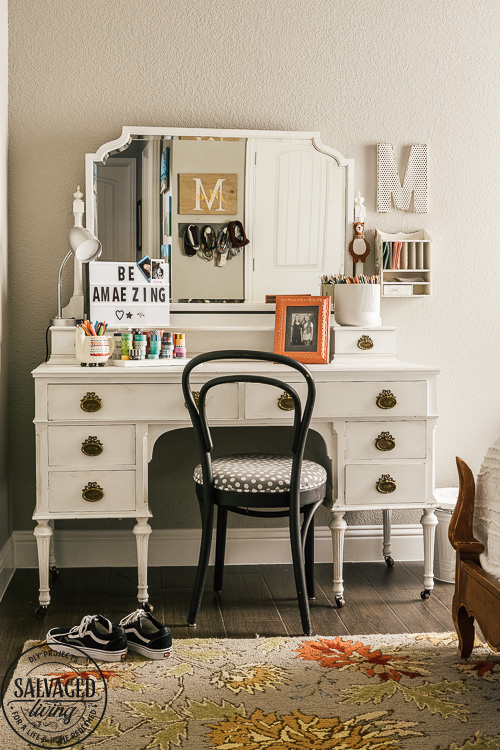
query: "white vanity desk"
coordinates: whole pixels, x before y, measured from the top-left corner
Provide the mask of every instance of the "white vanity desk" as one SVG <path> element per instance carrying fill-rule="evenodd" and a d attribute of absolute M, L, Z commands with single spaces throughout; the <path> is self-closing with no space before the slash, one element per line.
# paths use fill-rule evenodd
<path fill-rule="evenodd" d="M 273 350 L 274 308 L 263 303 L 267 295 L 316 294 L 322 274 L 350 272 L 353 260 L 347 252 L 354 218 L 354 162 L 322 142 L 318 133 L 194 129 L 124 126 L 121 135 L 86 156 L 86 226 L 103 244 L 102 262 L 135 262 L 147 247 L 160 258 L 160 249 L 170 249 L 172 315 L 169 330 L 187 333 L 188 353 L 225 349 Z M 40 607 L 49 604 L 49 554 L 53 520 L 75 518 L 134 518 L 138 555 L 138 601 L 147 603 L 147 550 L 149 533 L 148 466 L 156 439 L 163 433 L 191 425 L 181 392 L 181 369 L 174 366 L 128 369 L 79 367 L 74 357 L 74 327 L 52 329 L 52 354 L 49 362 L 35 369 L 37 464 L 37 499 L 34 517 L 40 569 Z M 311 365 L 318 392 L 311 428 L 323 437 L 331 466 L 332 496 L 325 501 L 332 511 L 334 592 L 338 606 L 343 606 L 342 561 L 346 511 L 375 509 L 384 511 L 384 556 L 390 565 L 390 509 L 395 508 L 422 508 L 425 565 L 423 597 L 428 597 L 433 586 L 433 538 L 437 520 L 433 510 L 434 459 L 433 434 L 436 421 L 436 368 L 402 363 L 397 359 L 395 328 L 333 328 L 334 359 L 330 365 Z M 292 417 L 274 388 L 241 382 L 214 389 L 207 399 L 209 419 L 219 426 L 290 425 Z M 231 220 L 243 220 L 251 244 L 220 268 L 209 258 L 193 257 L 182 244 L 186 225 L 213 223 L 216 229 Z M 181 178 L 192 177 L 197 185 L 212 176 L 220 186 L 231 176 L 234 190 L 214 208 L 204 192 L 205 212 L 198 215 L 199 205 L 181 209 Z M 84 291 L 81 265 L 75 262 L 73 297 L 63 312 L 69 320 L 84 317 Z M 236 365 L 206 366 L 198 382 L 219 372 L 233 372 Z M 111 307 L 103 319 L 116 326 L 125 312 Z M 83 214 L 81 195 L 75 194 L 75 226 L 81 226 Z M 279 372 L 279 367 L 256 362 L 256 371 Z M 130 319 L 130 327 L 145 327 L 142 320 Z M 161 186 L 159 178 L 168 162 L 169 167 Z"/>
<path fill-rule="evenodd" d="M 148 504 L 148 466 L 156 439 L 167 431 L 191 426 L 181 393 L 181 368 L 176 366 L 126 369 L 109 366 L 91 369 L 74 364 L 43 364 L 33 371 L 36 399 L 35 419 L 37 452 L 37 502 L 34 517 L 40 569 L 40 607 L 49 605 L 49 551 L 53 520 L 81 518 L 135 518 L 138 561 L 138 601 L 148 602 L 147 575 L 147 553 L 151 514 Z M 395 330 L 388 328 L 335 328 L 335 359 L 330 365 L 310 365 L 317 388 L 317 397 L 311 428 L 322 435 L 332 467 L 333 495 L 327 502 L 332 511 L 331 525 L 334 555 L 333 589 L 338 606 L 343 606 L 342 558 L 346 511 L 375 509 L 384 511 L 384 556 L 390 565 L 390 509 L 395 508 L 417 508 L 423 510 L 425 572 L 423 598 L 427 598 L 433 587 L 433 546 L 435 525 L 433 433 L 436 421 L 436 368 L 399 362 L 395 353 Z M 292 415 L 278 406 L 279 393 L 272 387 L 243 383 L 226 385 L 212 391 L 208 399 L 210 422 L 219 426 L 289 424 Z M 236 364 L 207 365 L 198 379 L 199 384 L 216 373 L 236 372 Z M 369 336 L 374 345 L 369 351 L 357 347 L 362 335 Z M 268 363 L 254 363 L 256 373 L 269 368 Z M 256 335 L 258 340 L 271 341 L 269 333 Z M 86 455 L 84 447 L 93 444 L 89 452 L 98 455 Z M 247 348 L 259 348 L 252 339 Z M 281 368 L 271 365 L 274 374 Z"/>

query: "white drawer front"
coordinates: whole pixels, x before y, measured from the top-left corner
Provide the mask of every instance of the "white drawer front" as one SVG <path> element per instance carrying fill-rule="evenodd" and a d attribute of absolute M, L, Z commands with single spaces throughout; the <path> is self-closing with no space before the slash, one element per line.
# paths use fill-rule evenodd
<path fill-rule="evenodd" d="M 48 384 L 48 420 L 109 421 L 144 420 L 148 421 L 161 420 L 189 420 L 189 415 L 184 403 L 181 386 L 176 384 L 118 383 L 114 384 L 78 385 Z M 230 419 L 238 417 L 238 404 L 237 385 L 228 384 L 213 389 L 207 396 L 207 412 L 210 419 Z M 93 392 L 102 404 L 96 411 L 87 412 L 81 408 L 81 400 Z"/>
<path fill-rule="evenodd" d="M 135 464 L 136 446 L 136 429 L 134 425 L 56 425 L 48 425 L 48 446 L 49 466 L 80 466 L 93 469 L 101 465 L 109 464 L 118 465 Z"/>
<path fill-rule="evenodd" d="M 413 295 L 413 284 L 383 284 L 383 296 L 389 296 L 407 297 Z"/>
<path fill-rule="evenodd" d="M 316 383 L 316 402 L 312 418 L 370 417 L 399 416 L 425 416 L 427 409 L 427 385 L 425 381 L 406 382 L 344 382 Z M 245 390 L 245 414 L 247 419 L 293 419 L 293 412 L 282 411 L 278 405 L 280 390 L 271 386 L 247 384 Z M 377 399 L 385 391 L 389 391 L 396 399 L 396 405 L 386 409 L 377 406 Z M 304 403 L 307 391 L 305 384 L 292 384 Z"/>
<path fill-rule="evenodd" d="M 401 382 L 349 382 L 317 383 L 317 395 L 314 416 L 340 417 L 344 416 L 369 417 L 375 416 L 379 418 L 403 416 L 425 416 L 427 411 L 427 383 L 423 381 L 405 381 Z M 389 408 L 382 408 L 377 405 L 377 398 L 382 395 L 383 391 L 389 391 L 395 398 L 397 403 Z"/>
<path fill-rule="evenodd" d="M 346 505 L 355 505 L 372 504 L 385 505 L 425 502 L 425 494 L 426 468 L 425 464 L 393 464 L 389 463 L 381 464 L 370 464 L 346 465 Z M 383 475 L 389 475 L 396 483 L 396 490 L 386 495 L 377 490 L 377 483 Z"/>
<path fill-rule="evenodd" d="M 49 472 L 49 512 L 65 514 L 72 513 L 89 515 L 109 512 L 116 513 L 135 510 L 135 471 L 77 471 L 73 472 Z M 83 499 L 82 492 L 87 486 L 89 482 L 95 482 L 103 491 L 103 498 L 94 502 L 90 502 Z"/>
<path fill-rule="evenodd" d="M 294 412 L 282 409 L 278 405 L 282 392 L 279 388 L 267 385 L 249 384 L 245 384 L 245 417 L 248 419 L 288 420 L 293 421 Z M 300 383 L 295 383 L 291 385 L 298 394 L 304 406 L 307 395 L 307 385 Z"/>
<path fill-rule="evenodd" d="M 378 460 L 399 458 L 426 458 L 426 423 L 422 421 L 396 421 L 392 422 L 346 422 L 346 435 L 345 452 L 346 460 L 355 459 L 374 459 Z M 382 447 L 389 447 L 394 441 L 394 447 L 389 450 L 383 450 Z M 376 440 L 381 447 L 377 447 Z M 387 437 L 384 433 L 389 433 Z"/>
<path fill-rule="evenodd" d="M 334 342 L 334 354 L 358 354 L 366 357 L 372 354 L 379 355 L 384 354 L 396 354 L 396 330 L 353 330 L 346 327 L 338 328 L 333 328 Z"/>

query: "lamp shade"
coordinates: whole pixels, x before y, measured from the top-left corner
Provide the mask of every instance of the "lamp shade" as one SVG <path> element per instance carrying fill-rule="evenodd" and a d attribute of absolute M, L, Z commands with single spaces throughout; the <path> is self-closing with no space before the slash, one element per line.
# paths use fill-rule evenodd
<path fill-rule="evenodd" d="M 70 248 L 77 260 L 83 263 L 87 263 L 97 259 L 101 254 L 102 250 L 102 246 L 99 240 L 88 230 L 83 227 L 75 227 L 70 230 L 69 239 Z"/>

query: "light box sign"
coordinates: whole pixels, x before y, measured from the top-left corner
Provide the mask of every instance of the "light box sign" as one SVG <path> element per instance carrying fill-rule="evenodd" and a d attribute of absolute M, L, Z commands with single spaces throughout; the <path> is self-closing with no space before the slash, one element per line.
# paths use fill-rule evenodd
<path fill-rule="evenodd" d="M 153 259 L 146 265 L 141 261 L 142 271 L 136 263 L 130 262 L 121 263 L 115 262 L 89 262 L 89 289 L 90 311 L 89 316 L 91 320 L 105 321 L 109 327 L 136 327 L 141 328 L 166 326 L 170 324 L 169 283 L 168 265 L 164 260 Z"/>

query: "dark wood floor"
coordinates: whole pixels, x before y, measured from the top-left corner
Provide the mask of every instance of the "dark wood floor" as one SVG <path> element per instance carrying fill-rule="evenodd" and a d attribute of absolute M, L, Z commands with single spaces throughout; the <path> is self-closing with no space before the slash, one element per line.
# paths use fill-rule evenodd
<path fill-rule="evenodd" d="M 174 567 L 149 568 L 150 601 L 154 606 L 154 615 L 170 627 L 174 638 L 204 637 L 231 638 L 263 636 L 302 635 L 291 566 L 281 565 L 228 566 L 225 571 L 224 591 L 216 596 L 208 582 L 196 628 L 185 626 L 195 568 Z M 422 588 L 423 563 L 396 563 L 393 569 L 382 563 L 351 563 L 344 566 L 346 606 L 340 610 L 334 607 L 331 587 L 332 565 L 316 564 L 316 599 L 311 604 L 311 617 L 315 635 L 452 631 L 451 604 L 454 586 L 437 581 L 430 600 L 422 601 L 419 595 Z M 33 616 L 38 600 L 38 572 L 34 570 L 17 570 L 0 605 L 0 676 L 19 654 L 24 642 L 29 639 L 42 639 L 49 628 L 76 625 L 85 614 L 101 613 L 115 622 L 137 608 L 135 596 L 136 568 L 63 569 L 58 581 L 51 583 L 52 602 L 44 619 Z"/>

